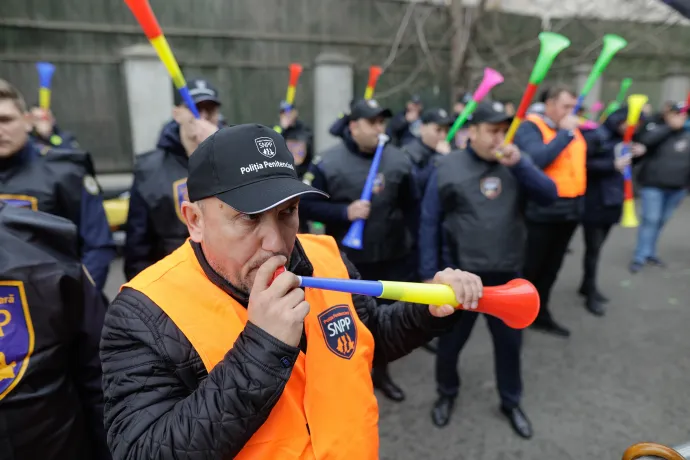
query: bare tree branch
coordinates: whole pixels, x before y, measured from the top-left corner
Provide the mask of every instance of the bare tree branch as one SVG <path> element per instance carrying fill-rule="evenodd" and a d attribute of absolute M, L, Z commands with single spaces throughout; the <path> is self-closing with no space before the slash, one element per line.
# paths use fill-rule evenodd
<path fill-rule="evenodd" d="M 399 46 L 406 31 L 413 13 L 417 3 L 411 2 L 407 8 L 403 18 L 397 31 L 395 39 L 392 45 L 388 56 L 386 60 L 382 66 L 382 70 L 385 72 L 391 65 L 394 61 L 397 55 Z"/>
<path fill-rule="evenodd" d="M 419 16 L 415 17 L 415 22 L 418 40 L 422 51 L 423 51 L 427 63 L 433 75 L 436 77 L 438 76 L 438 71 L 436 67 L 436 63 L 434 58 L 429 49 L 428 44 L 424 31 L 424 24 L 430 15 L 432 10 L 428 10 L 424 18 L 422 20 Z"/>
<path fill-rule="evenodd" d="M 475 34 L 477 24 L 483 13 L 486 9 L 487 0 L 479 0 L 477 7 L 464 7 L 462 0 L 453 0 L 450 5 L 451 28 L 454 32 L 451 47 L 451 61 L 449 71 L 449 75 L 453 92 L 452 97 L 455 98 L 459 89 L 457 84 L 462 81 L 466 82 L 469 76 L 460 74 L 466 67 L 469 57 L 469 42 Z"/>

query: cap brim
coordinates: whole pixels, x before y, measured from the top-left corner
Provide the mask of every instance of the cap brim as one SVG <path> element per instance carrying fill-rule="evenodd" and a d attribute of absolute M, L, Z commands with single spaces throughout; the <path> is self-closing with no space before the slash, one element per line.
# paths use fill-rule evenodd
<path fill-rule="evenodd" d="M 373 109 L 370 111 L 365 112 L 367 113 L 363 113 L 357 118 L 350 118 L 354 120 L 357 119 L 366 119 L 370 120 L 379 117 L 392 118 L 392 114 L 391 110 L 384 108 L 380 109 Z"/>
<path fill-rule="evenodd" d="M 198 104 L 204 102 L 213 102 L 219 105 L 221 105 L 221 103 L 219 99 L 215 97 L 211 96 L 206 96 L 202 95 L 193 99 L 195 104 Z"/>
<path fill-rule="evenodd" d="M 329 195 L 324 192 L 302 182 L 295 178 L 285 177 L 274 177 L 268 179 L 248 184 L 226 192 L 216 195 L 216 197 L 238 211 L 245 214 L 258 214 L 269 210 L 279 205 L 296 197 L 308 194 L 317 194 L 329 198 Z"/>
<path fill-rule="evenodd" d="M 486 119 L 476 121 L 472 120 L 466 124 L 475 124 L 475 125 L 484 123 L 489 124 L 511 123 L 514 118 L 515 117 L 504 114 L 493 116 Z"/>

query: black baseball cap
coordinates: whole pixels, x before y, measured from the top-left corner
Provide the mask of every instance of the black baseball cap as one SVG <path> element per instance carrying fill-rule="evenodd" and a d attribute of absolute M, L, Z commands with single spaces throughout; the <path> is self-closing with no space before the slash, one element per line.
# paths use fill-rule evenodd
<path fill-rule="evenodd" d="M 685 112 L 688 110 L 688 105 L 684 102 L 677 102 L 673 104 L 672 104 L 670 108 L 671 111 L 680 113 Z"/>
<path fill-rule="evenodd" d="M 218 96 L 218 91 L 211 83 L 204 79 L 194 79 L 187 82 L 187 87 L 192 98 L 195 104 L 208 101 L 221 105 L 221 102 Z M 175 93 L 175 105 L 179 105 L 183 104 L 181 97 L 177 91 Z"/>
<path fill-rule="evenodd" d="M 201 143 L 189 158 L 189 171 L 187 186 L 189 198 L 192 202 L 214 196 L 238 211 L 247 214 L 257 214 L 268 210 L 295 197 L 307 194 L 318 194 L 328 198 L 327 194 L 300 181 L 294 166 L 293 156 L 289 150 L 283 137 L 271 128 L 258 124 L 243 124 L 222 128 Z"/>
<path fill-rule="evenodd" d="M 506 122 L 512 122 L 514 116 L 511 116 L 505 112 L 505 106 L 500 102 L 493 102 L 485 101 L 480 103 L 472 114 L 466 124 L 478 124 L 483 123 L 496 124 Z"/>
<path fill-rule="evenodd" d="M 423 111 L 421 118 L 421 122 L 424 124 L 431 123 L 435 123 L 442 126 L 449 126 L 453 124 L 455 120 L 454 117 L 450 116 L 447 111 L 442 108 L 434 108 Z"/>
<path fill-rule="evenodd" d="M 362 99 L 351 105 L 351 111 L 349 117 L 350 120 L 357 120 L 362 118 L 367 119 L 371 119 L 379 117 L 389 118 L 392 117 L 392 113 L 389 109 L 381 107 L 375 99 Z"/>

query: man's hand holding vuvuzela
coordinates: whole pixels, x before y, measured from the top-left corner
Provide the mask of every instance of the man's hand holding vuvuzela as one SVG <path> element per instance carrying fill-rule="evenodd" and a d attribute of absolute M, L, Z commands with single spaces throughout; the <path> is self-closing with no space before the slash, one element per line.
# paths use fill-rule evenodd
<path fill-rule="evenodd" d="M 298 346 L 302 335 L 304 319 L 310 311 L 310 305 L 305 300 L 305 293 L 299 286 L 299 278 L 291 272 L 286 271 L 278 276 L 271 282 L 273 275 L 278 268 L 283 266 L 288 262 L 285 256 L 274 256 L 267 260 L 257 271 L 249 299 L 248 310 L 248 320 L 272 336 L 286 344 L 294 347 Z"/>
<path fill-rule="evenodd" d="M 444 284 L 450 286 L 453 290 L 456 296 L 457 303 L 464 309 L 472 310 L 477 308 L 479 299 L 483 296 L 483 285 L 480 277 L 468 272 L 448 268 L 435 274 L 434 279 L 426 282 L 434 284 Z M 430 305 L 429 309 L 432 315 L 438 317 L 443 317 L 451 315 L 455 312 L 455 307 L 451 305 L 438 306 Z"/>

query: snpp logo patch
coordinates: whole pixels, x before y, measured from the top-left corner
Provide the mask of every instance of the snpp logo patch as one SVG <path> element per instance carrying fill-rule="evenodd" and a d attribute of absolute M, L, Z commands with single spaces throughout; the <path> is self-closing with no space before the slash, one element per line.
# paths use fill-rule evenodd
<path fill-rule="evenodd" d="M 350 359 L 355 353 L 357 341 L 357 334 L 356 325 L 349 307 L 343 304 L 334 306 L 326 310 L 317 316 L 327 347 L 336 355 L 344 359 Z"/>
<path fill-rule="evenodd" d="M 181 207 L 182 202 L 189 201 L 188 193 L 187 188 L 187 178 L 183 178 L 178 180 L 173 183 L 173 195 L 176 213 L 179 219 L 184 223 L 186 223 L 182 214 Z"/>
<path fill-rule="evenodd" d="M 23 283 L 19 281 L 0 281 L 0 401 L 14 389 L 23 376 L 28 366 L 29 360 L 34 348 L 35 340 L 34 331 Z"/>
<path fill-rule="evenodd" d="M 275 146 L 272 138 L 266 137 L 262 137 L 255 139 L 255 143 L 259 152 L 260 153 L 268 158 L 272 158 L 275 156 L 276 152 Z"/>

